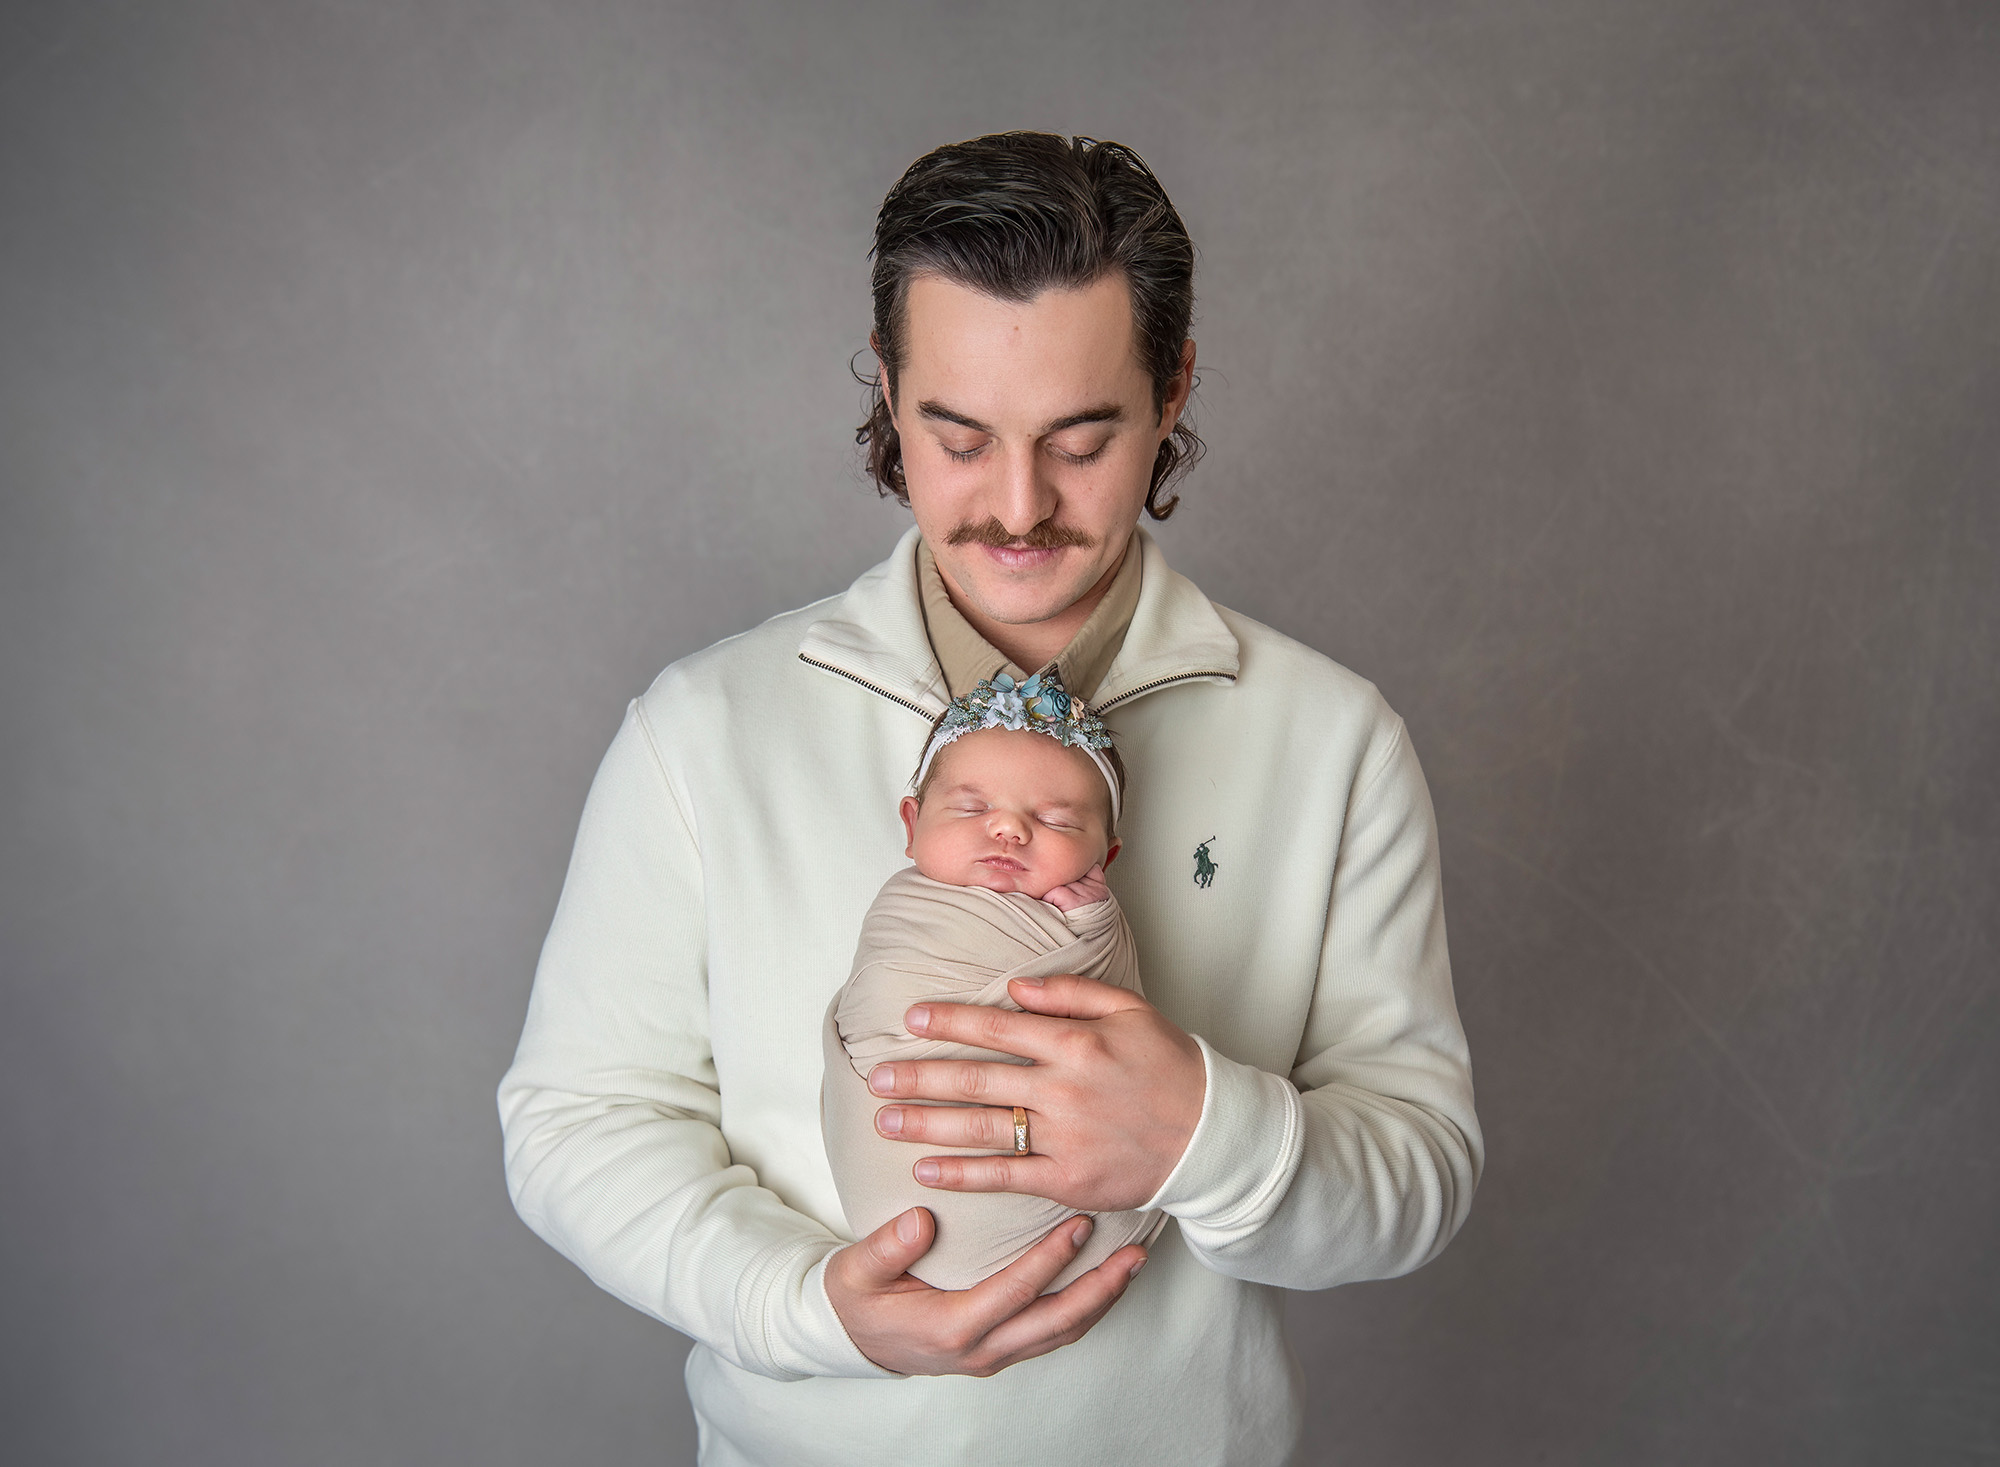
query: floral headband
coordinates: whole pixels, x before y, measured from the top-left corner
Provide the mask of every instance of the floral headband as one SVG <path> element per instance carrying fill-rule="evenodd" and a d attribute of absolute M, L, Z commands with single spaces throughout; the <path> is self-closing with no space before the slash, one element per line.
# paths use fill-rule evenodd
<path fill-rule="evenodd" d="M 979 682 L 971 692 L 954 700 L 928 740 L 915 777 L 915 786 L 921 787 L 940 750 L 966 734 L 988 728 L 1043 733 L 1067 747 L 1081 749 L 1095 763 L 1110 789 L 1111 827 L 1115 831 L 1121 814 L 1122 797 L 1117 776 L 1102 751 L 1111 748 L 1112 739 L 1103 721 L 1090 713 L 1083 701 L 1067 693 L 1056 670 L 1051 668 L 1018 682 L 1006 672 Z"/>

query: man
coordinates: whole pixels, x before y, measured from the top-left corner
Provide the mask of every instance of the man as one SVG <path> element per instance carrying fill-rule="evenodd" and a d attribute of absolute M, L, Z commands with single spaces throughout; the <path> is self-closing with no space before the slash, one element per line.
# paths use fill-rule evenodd
<path fill-rule="evenodd" d="M 695 1338 L 686 1373 L 707 1463 L 1281 1463 L 1296 1443 L 1298 1375 L 1281 1334 L 1281 1290 L 1395 1275 L 1433 1258 L 1465 1218 L 1483 1156 L 1448 970 L 1431 806 L 1402 726 L 1369 684 L 1277 633 L 1207 602 L 1136 525 L 1172 511 L 1166 489 L 1197 443 L 1179 420 L 1193 383 L 1192 245 L 1157 180 L 1117 144 L 1010 133 L 938 150 L 911 166 L 877 221 L 874 286 L 880 401 L 862 432 L 877 480 L 913 508 L 916 529 L 850 590 L 676 663 L 632 706 L 591 790 L 514 1067 L 500 1086 L 510 1189 L 523 1219 L 606 1289 Z M 919 1208 L 849 1243 L 819 1137 L 820 1024 L 872 895 L 903 859 L 896 811 L 934 715 L 983 676 L 1050 666 L 1108 722 L 1132 776 L 1112 880 L 1138 937 L 1146 999 L 1076 978 L 1012 987 L 1023 1013 L 928 1004 L 910 1011 L 910 1029 L 1025 1057 L 1032 1066 L 898 1063 L 872 1074 L 881 1133 L 906 1142 L 925 1186 L 1029 1192 L 1083 1211 L 1158 1206 L 1175 1219 L 1150 1252 L 1128 1246 L 1056 1294 L 1040 1295 L 1078 1248 L 1083 1223 L 1066 1223 L 1004 1272 L 962 1294 L 930 1290 L 904 1271 L 931 1246 L 932 1218 Z M 1013 1155 L 1013 1107 L 1028 1111 L 1031 1155 Z"/>

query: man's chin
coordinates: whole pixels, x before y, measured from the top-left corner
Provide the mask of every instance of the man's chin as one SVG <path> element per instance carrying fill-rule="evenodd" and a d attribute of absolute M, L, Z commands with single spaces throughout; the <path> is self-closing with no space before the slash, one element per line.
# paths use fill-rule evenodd
<path fill-rule="evenodd" d="M 954 577 L 981 614 L 1002 625 L 1033 625 L 1061 615 L 1090 590 L 1097 577 L 1076 565 L 1077 552 L 1069 551 L 1044 566 L 1028 570 L 1010 571 L 994 566 L 984 547 L 967 547 L 978 559 L 970 567 L 960 564 Z"/>

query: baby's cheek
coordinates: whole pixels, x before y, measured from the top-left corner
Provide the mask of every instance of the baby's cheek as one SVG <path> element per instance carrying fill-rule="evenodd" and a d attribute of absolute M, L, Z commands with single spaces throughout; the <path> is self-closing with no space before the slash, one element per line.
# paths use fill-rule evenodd
<path fill-rule="evenodd" d="M 1049 874 L 1054 885 L 1068 886 L 1083 880 L 1093 868 L 1101 864 L 1104 848 L 1086 840 L 1066 842 L 1062 857 Z"/>
<path fill-rule="evenodd" d="M 948 874 L 952 865 L 950 843 L 919 827 L 910 847 L 910 855 L 919 873 L 932 880 L 949 881 L 955 879 Z"/>

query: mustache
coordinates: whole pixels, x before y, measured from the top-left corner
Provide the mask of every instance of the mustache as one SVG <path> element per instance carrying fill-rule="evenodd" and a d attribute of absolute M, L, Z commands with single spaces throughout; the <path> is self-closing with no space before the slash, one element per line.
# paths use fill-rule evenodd
<path fill-rule="evenodd" d="M 955 527 L 946 537 L 947 546 L 958 546 L 975 543 L 994 548 L 1054 549 L 1068 547 L 1088 548 L 1096 544 L 1096 539 L 1083 530 L 1044 520 L 1018 536 L 1007 530 L 994 515 L 980 523 L 966 522 Z"/>

